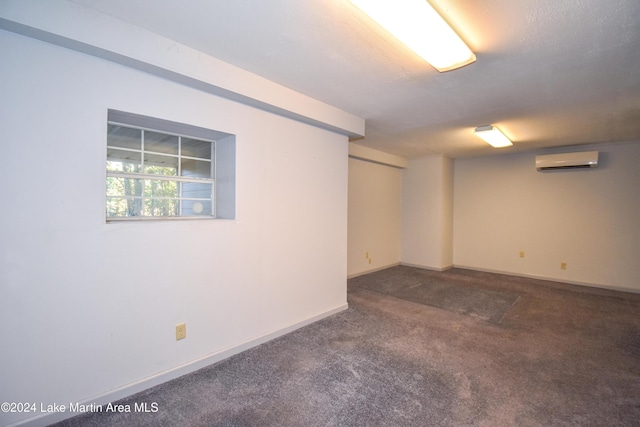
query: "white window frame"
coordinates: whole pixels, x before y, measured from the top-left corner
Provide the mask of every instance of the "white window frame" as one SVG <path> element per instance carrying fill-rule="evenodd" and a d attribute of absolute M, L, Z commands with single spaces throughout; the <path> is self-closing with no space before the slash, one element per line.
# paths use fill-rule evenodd
<path fill-rule="evenodd" d="M 216 175 L 218 171 L 218 139 L 222 141 L 220 145 L 224 162 L 221 167 L 223 178 L 222 200 L 223 214 L 220 218 L 231 219 L 235 217 L 235 136 L 225 133 L 174 122 L 113 110 L 109 110 L 107 124 L 110 125 L 139 130 L 141 134 L 141 144 L 140 149 L 127 148 L 116 146 L 110 146 L 107 138 L 107 150 L 111 149 L 140 153 L 140 172 L 133 172 L 107 171 L 107 177 L 140 179 L 143 186 L 146 180 L 177 182 L 178 188 L 177 197 L 162 197 L 144 196 L 144 186 L 139 196 L 124 196 L 129 200 L 141 199 L 144 210 L 144 200 L 162 200 L 166 199 L 177 200 L 178 204 L 178 216 L 159 216 L 109 216 L 105 208 L 106 222 L 119 221 L 140 221 L 216 219 L 218 210 L 217 183 Z M 145 132 L 151 132 L 178 137 L 178 154 L 170 154 L 144 150 Z M 176 158 L 178 166 L 177 175 L 165 175 L 144 173 L 145 154 L 166 156 Z M 211 165 L 210 178 L 198 178 L 182 176 L 182 158 L 197 161 L 208 161 Z M 192 139 L 211 143 L 211 153 L 208 159 L 182 155 L 182 138 Z M 183 183 L 198 183 L 210 184 L 212 189 L 210 198 L 194 197 L 185 197 L 182 191 Z M 184 201 L 200 202 L 211 202 L 211 214 L 193 215 L 182 215 Z M 105 205 L 110 198 L 122 198 L 123 196 L 110 196 L 105 189 Z"/>

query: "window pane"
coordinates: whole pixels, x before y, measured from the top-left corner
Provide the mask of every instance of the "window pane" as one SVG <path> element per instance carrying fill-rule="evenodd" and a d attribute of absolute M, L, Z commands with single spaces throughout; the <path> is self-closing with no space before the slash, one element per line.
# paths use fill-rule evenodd
<path fill-rule="evenodd" d="M 174 198 L 178 198 L 178 191 L 179 187 L 178 183 L 174 181 L 158 180 L 144 180 L 144 196 L 147 197 L 162 198 L 160 197 Z"/>
<path fill-rule="evenodd" d="M 106 181 L 106 219 L 144 219 L 182 216 L 212 218 L 216 215 L 216 203 L 214 199 L 216 190 L 215 175 L 216 138 L 225 138 L 232 135 L 119 111 L 109 110 L 107 136 Z M 235 150 L 235 140 L 222 139 L 220 144 L 227 144 Z M 230 209 L 220 211 L 222 216 L 229 216 Z M 222 155 L 225 160 L 227 151 L 223 149 Z M 229 196 L 225 192 L 223 199 Z"/>
<path fill-rule="evenodd" d="M 182 183 L 182 198 L 206 198 L 210 199 L 212 196 L 212 184 L 188 183 Z"/>
<path fill-rule="evenodd" d="M 141 150 L 141 130 L 114 125 L 108 125 L 108 134 L 107 145 L 117 147 L 127 148 Z"/>
<path fill-rule="evenodd" d="M 142 196 L 142 187 L 143 185 L 142 180 L 129 178 L 113 177 L 107 177 L 107 196 Z"/>
<path fill-rule="evenodd" d="M 182 216 L 201 216 L 205 215 L 212 216 L 212 201 L 201 201 L 183 200 L 182 205 Z"/>
<path fill-rule="evenodd" d="M 212 163 L 207 161 L 194 160 L 182 158 L 181 161 L 181 172 L 182 176 L 194 178 L 212 178 Z"/>
<path fill-rule="evenodd" d="M 181 155 L 189 157 L 196 157 L 210 160 L 212 157 L 212 143 L 208 141 L 204 141 L 182 137 L 181 142 Z"/>
<path fill-rule="evenodd" d="M 141 157 L 141 153 L 139 152 L 126 151 L 108 148 L 107 153 L 107 171 L 128 172 L 140 172 Z"/>
<path fill-rule="evenodd" d="M 178 154 L 178 137 L 149 131 L 145 131 L 144 136 L 144 150 L 169 154 Z"/>
<path fill-rule="evenodd" d="M 121 197 L 107 197 L 106 212 L 107 217 L 127 217 L 140 216 L 142 211 L 142 199 L 137 199 Z"/>
<path fill-rule="evenodd" d="M 144 216 L 178 216 L 178 200 L 174 199 L 145 199 Z"/>
<path fill-rule="evenodd" d="M 144 173 L 151 174 L 165 175 L 176 176 L 178 171 L 178 158 L 174 157 L 152 154 L 145 153 L 144 160 Z"/>

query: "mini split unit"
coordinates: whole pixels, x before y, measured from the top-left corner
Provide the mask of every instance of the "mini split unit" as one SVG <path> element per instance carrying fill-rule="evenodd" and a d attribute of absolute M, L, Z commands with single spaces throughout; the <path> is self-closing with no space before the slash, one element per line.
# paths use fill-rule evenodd
<path fill-rule="evenodd" d="M 594 168 L 598 166 L 599 151 L 588 151 L 586 152 L 580 152 L 544 155 L 536 156 L 536 169 L 539 171 L 565 169 L 588 168 Z"/>

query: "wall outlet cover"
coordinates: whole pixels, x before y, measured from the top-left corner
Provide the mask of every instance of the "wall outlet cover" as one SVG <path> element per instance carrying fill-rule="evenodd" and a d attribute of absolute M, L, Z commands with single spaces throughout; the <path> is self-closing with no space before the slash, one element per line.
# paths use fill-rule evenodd
<path fill-rule="evenodd" d="M 186 323 L 176 324 L 176 340 L 180 340 L 186 338 Z"/>

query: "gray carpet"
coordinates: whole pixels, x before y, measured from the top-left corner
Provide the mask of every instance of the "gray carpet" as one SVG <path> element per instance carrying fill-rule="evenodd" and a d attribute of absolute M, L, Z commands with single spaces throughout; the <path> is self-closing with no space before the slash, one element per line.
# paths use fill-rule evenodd
<path fill-rule="evenodd" d="M 120 404 L 157 403 L 158 413 L 85 414 L 66 421 L 59 426 L 488 426 L 638 426 L 640 418 L 640 295 L 457 269 L 440 273 L 406 267 L 397 267 L 349 280 L 349 310 L 206 368 L 125 399 Z M 422 289 L 412 294 L 410 287 Z"/>
<path fill-rule="evenodd" d="M 507 312 L 519 298 L 518 294 L 487 289 L 456 280 L 450 280 L 446 274 L 433 273 L 429 274 L 420 270 L 412 269 L 405 271 L 401 269 L 392 269 L 374 274 L 357 277 L 351 280 L 350 284 L 351 288 L 359 288 L 371 290 L 422 304 L 428 305 L 498 323 L 503 319 Z"/>

